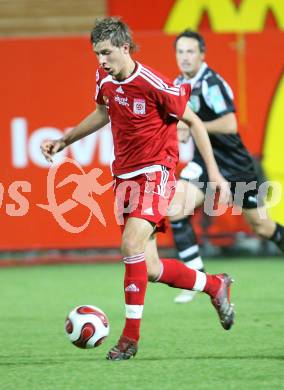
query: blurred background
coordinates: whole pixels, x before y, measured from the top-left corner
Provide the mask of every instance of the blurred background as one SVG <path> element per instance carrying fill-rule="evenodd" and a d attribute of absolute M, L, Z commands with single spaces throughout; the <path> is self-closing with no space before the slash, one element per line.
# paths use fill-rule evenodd
<path fill-rule="evenodd" d="M 229 82 L 234 92 L 240 131 L 243 141 L 255 158 L 260 180 L 277 182 L 282 191 L 284 184 L 284 160 L 283 155 L 284 129 L 284 0 L 150 0 L 80 0 L 57 1 L 37 0 L 0 0 L 0 68 L 1 72 L 0 95 L 1 102 L 0 121 L 1 140 L 0 207 L 0 265 L 24 263 L 114 261 L 119 259 L 120 230 L 113 215 L 113 194 L 111 189 L 100 196 L 92 195 L 103 211 L 106 221 L 106 228 L 82 205 L 71 201 L 74 182 L 57 189 L 57 184 L 71 173 L 87 173 L 94 167 L 100 168 L 102 173 L 98 180 L 102 185 L 111 181 L 109 166 L 112 144 L 110 130 L 106 128 L 73 145 L 58 157 L 58 163 L 65 157 L 76 160 L 80 166 L 70 162 L 59 167 L 54 176 L 56 204 L 55 209 L 64 211 L 60 217 L 39 206 L 52 203 L 47 183 L 48 165 L 41 156 L 39 145 L 45 138 L 57 138 L 74 126 L 94 108 L 95 74 L 97 63 L 88 38 L 96 16 L 119 15 L 132 28 L 139 50 L 135 55 L 136 59 L 158 70 L 172 79 L 178 74 L 173 46 L 175 35 L 188 27 L 202 32 L 207 44 L 206 61 Z M 194 217 L 194 225 L 199 237 L 203 255 L 219 256 L 279 255 L 274 245 L 253 236 L 242 216 L 231 216 L 231 210 L 218 218 L 207 218 L 200 209 Z M 269 205 L 269 213 L 277 222 L 284 223 L 284 201 L 277 202 L 272 195 Z M 174 253 L 171 230 L 159 240 L 161 251 L 169 255 Z M 182 145 L 179 171 L 192 155 L 190 145 Z"/>

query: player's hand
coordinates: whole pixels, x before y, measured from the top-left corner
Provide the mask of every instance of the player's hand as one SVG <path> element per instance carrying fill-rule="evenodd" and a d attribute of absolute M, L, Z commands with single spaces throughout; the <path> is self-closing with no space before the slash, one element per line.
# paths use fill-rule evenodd
<path fill-rule="evenodd" d="M 43 141 L 40 147 L 41 149 L 41 151 L 47 161 L 51 163 L 53 162 L 52 157 L 52 156 L 58 152 L 59 152 L 65 148 L 66 146 L 65 142 L 63 140 L 59 139 L 60 140 L 47 140 Z"/>
<path fill-rule="evenodd" d="M 211 187 L 216 190 L 216 189 L 219 190 L 219 203 L 226 205 L 230 205 L 232 202 L 232 195 L 230 189 L 230 185 L 221 174 L 217 174 L 215 173 L 214 175 L 210 175 L 210 183 Z"/>

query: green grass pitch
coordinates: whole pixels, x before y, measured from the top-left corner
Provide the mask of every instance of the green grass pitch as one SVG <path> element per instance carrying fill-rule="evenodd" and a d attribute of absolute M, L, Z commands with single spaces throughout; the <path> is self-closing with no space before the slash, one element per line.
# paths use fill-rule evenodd
<path fill-rule="evenodd" d="M 213 273 L 228 271 L 236 279 L 232 291 L 232 300 L 236 305 L 236 322 L 231 331 L 226 332 L 220 326 L 217 316 L 206 295 L 200 293 L 194 302 L 184 305 L 174 305 L 173 299 L 177 291 L 166 286 L 149 284 L 144 312 L 138 355 L 130 361 L 114 362 L 105 360 L 106 352 L 117 340 L 123 325 L 124 309 L 122 282 L 124 269 L 123 264 L 70 265 L 7 268 L 0 269 L 0 390 L 63 390 L 67 389 L 86 390 L 137 390 L 208 389 L 213 390 L 284 389 L 284 259 L 256 259 L 244 260 L 231 259 L 227 261 L 207 260 L 207 271 Z M 93 304 L 104 310 L 110 319 L 111 332 L 104 344 L 93 350 L 80 350 L 70 343 L 64 333 L 64 324 L 67 313 L 74 307 L 83 304 Z"/>

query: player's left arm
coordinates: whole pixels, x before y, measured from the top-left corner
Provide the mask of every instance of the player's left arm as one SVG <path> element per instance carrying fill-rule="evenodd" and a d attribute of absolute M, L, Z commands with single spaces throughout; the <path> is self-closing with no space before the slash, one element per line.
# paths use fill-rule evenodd
<path fill-rule="evenodd" d="M 215 183 L 216 187 L 220 189 L 220 202 L 227 203 L 230 199 L 230 188 L 228 183 L 221 174 L 217 165 L 213 152 L 209 137 L 206 129 L 203 123 L 195 113 L 186 105 L 185 111 L 182 116 L 178 119 L 185 123 L 190 129 L 196 145 L 200 152 L 203 158 L 206 165 L 210 182 Z"/>

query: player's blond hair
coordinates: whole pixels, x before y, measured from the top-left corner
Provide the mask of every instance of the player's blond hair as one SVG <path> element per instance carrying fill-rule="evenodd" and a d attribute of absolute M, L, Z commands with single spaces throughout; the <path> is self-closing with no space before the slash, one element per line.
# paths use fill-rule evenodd
<path fill-rule="evenodd" d="M 95 20 L 95 24 L 91 32 L 91 40 L 92 44 L 96 44 L 102 41 L 109 40 L 113 46 L 120 47 L 127 43 L 129 44 L 130 51 L 136 50 L 136 45 L 132 38 L 132 32 L 126 24 L 121 21 L 119 17 L 106 17 L 104 18 L 98 18 Z"/>

